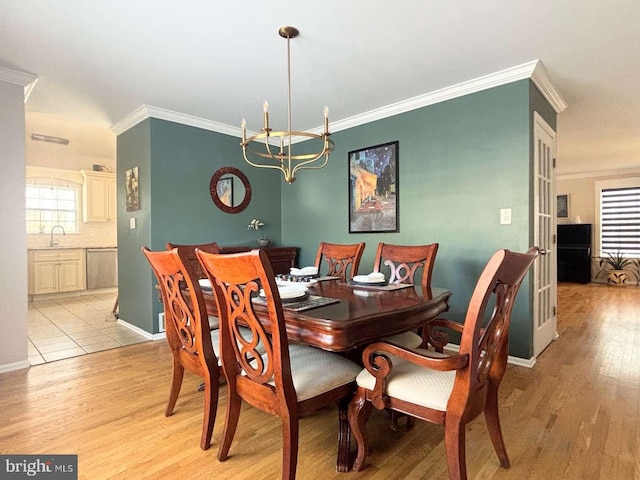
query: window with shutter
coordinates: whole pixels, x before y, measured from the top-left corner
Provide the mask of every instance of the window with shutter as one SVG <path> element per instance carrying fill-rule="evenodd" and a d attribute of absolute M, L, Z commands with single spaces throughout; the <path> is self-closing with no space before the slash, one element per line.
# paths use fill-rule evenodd
<path fill-rule="evenodd" d="M 640 257 L 640 182 L 634 186 L 622 186 L 610 188 L 603 187 L 599 189 L 600 209 L 600 230 L 599 241 L 602 254 L 613 253 L 619 251 L 626 257 Z"/>

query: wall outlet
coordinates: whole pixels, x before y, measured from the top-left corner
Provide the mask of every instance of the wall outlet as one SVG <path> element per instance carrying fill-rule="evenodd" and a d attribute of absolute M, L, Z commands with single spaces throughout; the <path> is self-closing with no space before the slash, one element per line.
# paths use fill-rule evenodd
<path fill-rule="evenodd" d="M 511 224 L 512 222 L 511 218 L 512 210 L 509 208 L 505 209 L 500 209 L 500 224 Z"/>
<path fill-rule="evenodd" d="M 133 217 L 129 219 L 129 225 L 130 229 L 135 229 L 136 227 L 136 219 L 137 218 Z"/>

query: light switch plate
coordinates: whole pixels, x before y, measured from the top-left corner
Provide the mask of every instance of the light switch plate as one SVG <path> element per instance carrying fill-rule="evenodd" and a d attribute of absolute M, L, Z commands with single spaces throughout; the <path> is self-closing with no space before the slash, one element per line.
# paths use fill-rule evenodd
<path fill-rule="evenodd" d="M 129 225 L 130 229 L 135 229 L 136 227 L 136 219 L 135 217 L 131 217 L 129 221 Z"/>
<path fill-rule="evenodd" d="M 511 214 L 512 212 L 510 208 L 505 208 L 507 209 L 500 209 L 500 224 L 511 224 Z"/>

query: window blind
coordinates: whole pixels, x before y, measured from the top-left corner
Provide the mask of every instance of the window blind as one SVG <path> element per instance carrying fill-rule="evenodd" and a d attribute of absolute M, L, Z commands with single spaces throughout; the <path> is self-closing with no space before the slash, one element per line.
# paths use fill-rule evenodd
<path fill-rule="evenodd" d="M 603 253 L 621 251 L 625 257 L 640 257 L 640 186 L 633 187 L 602 189 L 601 194 L 601 248 Z"/>

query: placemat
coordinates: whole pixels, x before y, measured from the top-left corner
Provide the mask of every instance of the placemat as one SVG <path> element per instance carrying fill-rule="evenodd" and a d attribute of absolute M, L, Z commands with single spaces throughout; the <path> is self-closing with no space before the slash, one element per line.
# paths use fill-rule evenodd
<path fill-rule="evenodd" d="M 380 290 L 389 291 L 401 289 L 405 288 L 414 287 L 414 284 L 400 283 L 395 283 L 384 285 L 367 285 L 353 282 L 349 280 L 348 285 L 359 288 L 375 290 Z"/>
<path fill-rule="evenodd" d="M 318 282 L 322 281 L 335 280 L 340 280 L 340 277 L 336 276 L 321 276 L 313 279 L 317 281 Z"/>
<path fill-rule="evenodd" d="M 328 297 L 323 297 L 314 295 L 310 295 L 309 297 L 298 302 L 283 303 L 283 309 L 295 311 L 297 312 L 316 308 L 335 303 L 339 303 L 340 300 Z M 263 304 L 266 304 L 266 299 L 259 297 L 254 297 L 253 301 Z"/>

